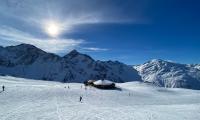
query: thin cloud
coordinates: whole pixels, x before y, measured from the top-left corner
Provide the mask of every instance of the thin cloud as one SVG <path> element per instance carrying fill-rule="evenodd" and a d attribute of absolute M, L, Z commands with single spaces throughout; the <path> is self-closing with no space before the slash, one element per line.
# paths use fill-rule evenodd
<path fill-rule="evenodd" d="M 97 52 L 100 51 L 108 51 L 110 49 L 103 48 L 91 47 L 87 47 L 82 49 L 84 49 L 84 50 Z"/>
<path fill-rule="evenodd" d="M 107 51 L 109 49 L 92 47 L 83 49 L 80 45 L 87 43 L 87 41 L 80 39 L 68 39 L 67 37 L 63 38 L 58 38 L 58 40 L 47 38 L 48 35 L 45 30 L 49 21 L 53 21 L 59 24 L 61 31 L 60 36 L 64 36 L 65 33 L 70 33 L 74 31 L 74 29 L 79 27 L 79 25 L 88 24 L 114 23 L 128 23 L 139 24 L 143 23 L 144 19 L 142 11 L 146 8 L 142 1 L 147 1 L 143 0 L 140 2 L 134 0 L 130 0 L 123 2 L 120 0 L 115 0 L 115 2 L 108 0 L 50 0 L 52 1 L 46 0 L 2 0 L 0 6 L 0 37 L 1 41 L 5 41 L 0 43 L 2 45 L 8 45 L 4 43 L 14 44 L 23 43 L 32 44 L 44 50 L 49 52 L 58 53 L 68 51 L 76 48 L 88 51 Z M 46 38 L 41 38 L 40 35 L 46 36 Z"/>
<path fill-rule="evenodd" d="M 108 23 L 131 23 L 138 24 L 142 23 L 147 20 L 143 16 L 143 9 L 145 9 L 145 5 L 142 1 L 146 1 L 144 0 L 143 0 L 140 2 L 132 0 L 129 0 L 125 2 L 120 2 L 122 1 L 115 0 L 115 2 L 112 2 L 108 0 L 103 1 L 101 0 L 78 0 L 74 1 L 70 0 L 50 0 L 52 1 L 46 0 L 42 0 L 44 1 L 38 0 L 31 1 L 29 0 L 28 1 L 22 0 L 6 0 L 2 2 L 1 1 L 0 10 L 0 14 L 3 14 L 12 18 L 15 19 L 21 20 L 33 25 L 34 26 L 43 28 L 45 26 L 46 22 L 53 20 L 53 21 L 57 21 L 61 24 L 62 28 L 66 31 L 63 32 L 71 32 L 71 31 L 74 27 L 75 26 L 83 24 L 88 24 L 93 23 L 91 24 Z M 121 7 L 118 6 L 120 5 Z"/>
<path fill-rule="evenodd" d="M 60 53 L 64 51 L 68 51 L 77 47 L 78 47 L 86 41 L 79 39 L 80 40 L 70 39 L 41 39 L 31 35 L 32 34 L 27 33 L 11 27 L 5 26 L 1 26 L 0 29 L 0 39 L 4 41 L 6 41 L 6 43 L 16 44 L 23 43 L 31 44 L 36 46 L 48 52 L 56 53 Z M 2 41 L 1 44 L 2 45 L 4 45 Z"/>

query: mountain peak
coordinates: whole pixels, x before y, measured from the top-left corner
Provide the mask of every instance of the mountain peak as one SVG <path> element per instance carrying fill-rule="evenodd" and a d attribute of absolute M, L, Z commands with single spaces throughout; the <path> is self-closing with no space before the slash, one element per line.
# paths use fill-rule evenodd
<path fill-rule="evenodd" d="M 133 67 L 139 72 L 139 73 L 142 77 L 143 81 L 148 82 L 149 82 L 156 85 L 157 86 L 177 88 L 185 88 L 196 89 L 200 89 L 199 85 L 200 85 L 199 77 L 200 71 L 197 70 L 199 69 L 192 69 L 194 68 L 187 65 L 173 62 L 168 60 L 155 59 L 138 66 Z"/>
<path fill-rule="evenodd" d="M 93 58 L 92 58 L 89 56 L 85 54 L 80 53 L 76 50 L 75 49 L 73 50 L 63 57 L 63 58 L 70 59 L 74 58 L 78 56 L 81 56 L 92 60 L 93 61 L 94 61 Z"/>
<path fill-rule="evenodd" d="M 67 54 L 77 55 L 75 54 L 81 54 L 75 49 L 72 50 L 72 51 Z"/>
<path fill-rule="evenodd" d="M 160 59 L 153 59 L 144 63 L 145 64 L 161 64 L 167 62 L 167 61 Z"/>
<path fill-rule="evenodd" d="M 70 55 L 70 58 L 74 57 L 80 54 L 77 50 L 73 49 L 75 50 L 70 51 L 67 55 L 64 56 L 64 58 L 68 58 Z"/>
<path fill-rule="evenodd" d="M 156 64 L 179 64 L 177 63 L 176 63 L 170 60 L 166 60 L 158 59 L 153 59 L 143 64 L 149 63 Z"/>
<path fill-rule="evenodd" d="M 36 46 L 29 44 L 23 43 L 16 46 L 30 47 L 34 47 Z"/>
<path fill-rule="evenodd" d="M 6 49 L 14 51 L 25 51 L 25 52 L 29 51 L 30 53 L 30 50 L 34 52 L 37 51 L 43 53 L 47 53 L 45 51 L 41 50 L 41 49 L 36 47 L 36 46 L 29 44 L 23 44 L 25 43 L 14 46 L 9 46 L 5 47 Z"/>
<path fill-rule="evenodd" d="M 12 47 L 19 48 L 36 48 L 34 45 L 22 43 L 22 44 L 17 45 L 13 46 L 9 46 L 5 48 L 14 48 Z"/>

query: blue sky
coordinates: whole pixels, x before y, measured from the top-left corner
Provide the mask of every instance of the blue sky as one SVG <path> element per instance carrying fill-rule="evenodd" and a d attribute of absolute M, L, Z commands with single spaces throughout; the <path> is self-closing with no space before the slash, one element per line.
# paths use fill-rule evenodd
<path fill-rule="evenodd" d="M 61 55 L 67 54 L 70 50 L 75 49 L 81 52 L 88 54 L 96 59 L 103 60 L 117 60 L 129 64 L 140 64 L 152 59 L 162 59 L 185 63 L 200 63 L 200 14 L 200 2 L 197 0 L 5 0 L 0 2 L 0 45 L 4 46 L 13 45 L 24 43 L 32 44 L 46 51 L 55 53 Z M 49 33 L 49 29 L 53 32 L 54 26 L 58 29 L 54 35 Z M 52 26 L 52 22 L 55 25 L 50 29 L 49 26 Z"/>

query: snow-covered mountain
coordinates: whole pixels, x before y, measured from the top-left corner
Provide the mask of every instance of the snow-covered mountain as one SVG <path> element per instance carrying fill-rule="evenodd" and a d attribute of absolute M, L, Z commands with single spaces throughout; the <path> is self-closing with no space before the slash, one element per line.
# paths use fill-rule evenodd
<path fill-rule="evenodd" d="M 16 46 L 0 47 L 0 74 L 26 78 L 48 80 L 52 81 L 71 82 L 83 82 L 86 80 L 92 79 L 96 80 L 104 78 L 116 82 L 142 81 L 152 83 L 155 85 L 165 87 L 176 87 L 196 89 L 200 89 L 200 64 L 195 64 L 188 65 L 159 60 L 152 60 L 141 65 L 135 66 L 134 65 L 134 69 L 130 66 L 124 64 L 117 61 L 97 61 L 85 54 L 79 53 L 78 51 L 74 50 L 69 53 L 63 57 L 50 53 L 48 53 L 32 45 L 26 44 L 21 44 Z"/>
<path fill-rule="evenodd" d="M 48 53 L 32 45 L 26 44 L 19 44 L 21 45 L 5 47 L 0 47 L 0 73 L 2 74 L 9 75 L 26 78 L 48 80 L 66 82 L 82 82 L 86 80 L 93 79 L 97 80 L 98 79 L 102 79 L 103 75 L 107 79 L 116 82 L 139 81 L 141 81 L 141 77 L 139 76 L 137 71 L 131 67 L 122 63 L 115 61 L 96 61 L 89 56 L 78 52 L 75 49 L 63 57 L 50 53 Z"/>
<path fill-rule="evenodd" d="M 164 87 L 181 88 L 187 88 L 196 89 L 200 89 L 200 70 L 194 67 L 192 67 L 188 65 L 176 63 L 171 62 L 158 59 L 159 60 L 152 60 L 141 65 L 135 66 L 133 67 L 136 69 L 137 69 L 142 78 L 143 81 L 146 82 L 152 83 L 155 85 Z"/>
<path fill-rule="evenodd" d="M 187 66 L 192 67 L 193 67 L 200 70 L 200 64 L 190 64 Z"/>

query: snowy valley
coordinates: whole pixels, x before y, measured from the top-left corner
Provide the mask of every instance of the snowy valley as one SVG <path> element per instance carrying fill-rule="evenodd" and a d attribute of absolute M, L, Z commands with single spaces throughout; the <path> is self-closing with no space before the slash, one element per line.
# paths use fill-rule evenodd
<path fill-rule="evenodd" d="M 118 83 L 117 86 L 121 88 L 121 91 L 117 90 L 100 90 L 92 87 L 88 87 L 85 91 L 83 84 L 77 83 L 65 83 L 35 80 L 25 79 L 6 76 L 4 77 L 0 77 L 0 85 L 6 85 L 5 91 L 0 93 L 0 105 L 1 103 L 0 112 L 0 119 L 3 120 L 199 120 L 200 116 L 200 91 L 196 90 L 183 89 L 177 88 L 165 88 L 155 87 L 140 82 L 136 82 Z M 79 96 L 83 96 L 83 101 L 79 103 Z M 70 88 L 65 88 L 65 86 L 70 86 Z"/>

